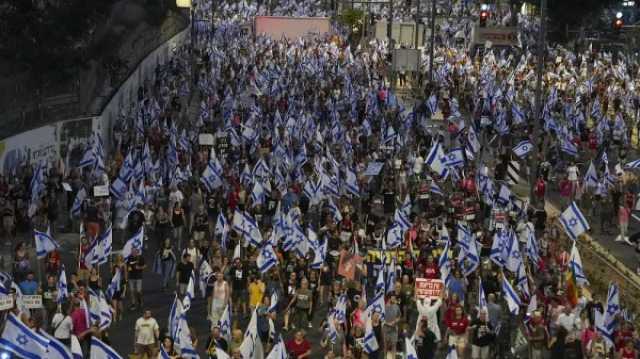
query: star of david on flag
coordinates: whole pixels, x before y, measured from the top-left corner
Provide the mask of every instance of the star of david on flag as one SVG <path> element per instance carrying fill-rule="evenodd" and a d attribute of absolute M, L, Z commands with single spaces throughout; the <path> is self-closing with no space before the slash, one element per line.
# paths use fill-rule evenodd
<path fill-rule="evenodd" d="M 567 234 L 571 239 L 575 241 L 578 237 L 580 235 L 590 229 L 589 225 L 580 210 L 577 206 L 575 202 L 572 202 L 570 206 L 563 212 L 560 218 L 560 221 L 564 228 Z"/>

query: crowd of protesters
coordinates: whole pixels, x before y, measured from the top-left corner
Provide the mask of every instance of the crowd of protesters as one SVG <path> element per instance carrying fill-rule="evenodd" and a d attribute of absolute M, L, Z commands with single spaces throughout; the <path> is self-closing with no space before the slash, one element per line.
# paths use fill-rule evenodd
<path fill-rule="evenodd" d="M 594 239 L 606 234 L 617 216 L 620 241 L 631 243 L 627 227 L 638 189 L 630 169 L 640 166 L 632 161 L 631 138 L 638 112 L 638 65 L 604 54 L 573 53 L 558 46 L 547 48 L 541 125 L 544 135 L 534 136 L 534 56 L 527 52 L 490 51 L 476 57 L 452 43 L 454 33 L 438 38 L 433 82 L 424 86 L 424 99 L 413 104 L 395 95 L 389 80 L 389 58 L 383 42 L 354 50 L 339 33 L 315 38 L 286 40 L 247 35 L 232 15 L 261 13 L 260 5 L 225 5 L 222 18 L 214 27 L 200 27 L 192 44 L 175 49 L 169 62 L 161 64 L 115 121 L 109 138 L 92 137 L 79 158 L 26 165 L 0 179 L 3 236 L 15 248 L 11 273 L 2 279 L 16 299 L 12 312 L 30 328 L 39 328 L 69 347 L 76 337 L 87 358 L 94 337 L 119 351 L 108 335 L 124 316 L 141 315 L 132 330 L 137 354 L 149 357 L 193 358 L 192 349 L 209 358 L 254 358 L 284 350 L 293 358 L 395 358 L 397 354 L 416 352 L 417 358 L 453 357 L 474 358 L 508 357 L 519 351 L 532 358 L 636 358 L 640 342 L 631 313 L 622 307 L 614 284 L 606 295 L 591 293 L 569 231 L 546 218 L 545 200 L 563 209 L 573 203 L 592 219 Z M 60 249 L 51 248 L 36 268 L 29 241 L 15 234 L 35 230 L 54 238 L 63 232 L 80 233 L 77 261 L 63 266 Z M 191 320 L 207 321 L 212 333 L 202 341 L 182 316 L 198 300 L 206 301 L 206 311 Z M 445 287 L 440 296 L 424 298 L 416 292 L 416 278 L 443 281 Z M 150 295 L 176 296 L 170 313 L 151 313 L 144 304 Z M 42 294 L 43 310 L 24 309 L 18 296 Z M 272 13 L 308 12 L 321 4 L 289 3 Z M 535 199 L 519 193 L 529 170 L 535 172 Z M 144 289 L 151 278 L 160 278 L 162 293 L 150 293 Z M 109 186 L 110 196 L 94 197 L 94 186 Z M 213 143 L 199 143 L 201 134 L 211 134 Z M 63 272 L 67 296 L 60 295 Z"/>

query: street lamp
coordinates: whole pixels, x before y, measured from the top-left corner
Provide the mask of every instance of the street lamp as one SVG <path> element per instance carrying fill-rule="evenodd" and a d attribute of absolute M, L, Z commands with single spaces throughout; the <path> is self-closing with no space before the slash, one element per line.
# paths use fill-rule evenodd
<path fill-rule="evenodd" d="M 191 0 L 176 0 L 176 6 L 179 8 L 190 8 L 192 7 L 192 3 Z"/>

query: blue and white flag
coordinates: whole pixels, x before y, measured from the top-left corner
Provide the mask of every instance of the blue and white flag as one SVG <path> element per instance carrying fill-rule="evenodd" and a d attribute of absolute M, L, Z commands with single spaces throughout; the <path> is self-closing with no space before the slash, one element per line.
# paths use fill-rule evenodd
<path fill-rule="evenodd" d="M 404 236 L 404 231 L 399 223 L 394 223 L 389 228 L 386 235 L 386 245 L 389 249 L 393 249 L 397 248 L 402 245 Z"/>
<path fill-rule="evenodd" d="M 76 218 L 80 217 L 82 204 L 86 198 L 87 196 L 86 190 L 82 187 L 77 193 L 73 203 L 70 211 L 70 215 L 72 218 Z"/>
<path fill-rule="evenodd" d="M 187 322 L 186 315 L 182 315 L 178 320 L 178 329 L 174 341 L 175 345 L 179 350 L 181 358 L 186 359 L 199 359 L 199 356 L 193 345 L 190 328 Z"/>
<path fill-rule="evenodd" d="M 57 292 L 56 303 L 61 304 L 64 299 L 69 297 L 65 268 L 63 264 L 62 266 L 57 285 Z"/>
<path fill-rule="evenodd" d="M 395 290 L 396 278 L 396 262 L 394 257 L 390 265 L 386 265 L 386 263 L 384 266 L 386 273 L 385 289 L 385 293 L 390 293 L 394 291 Z"/>
<path fill-rule="evenodd" d="M 567 154 L 571 156 L 576 157 L 578 156 L 578 150 L 575 144 L 571 141 L 565 137 L 564 136 L 561 140 L 561 150 Z"/>
<path fill-rule="evenodd" d="M 221 335 L 228 341 L 232 340 L 231 339 L 232 326 L 231 315 L 231 308 L 230 304 L 227 304 L 220 318 L 217 323 L 218 327 L 219 325 Z"/>
<path fill-rule="evenodd" d="M 84 357 L 83 355 L 81 346 L 77 337 L 78 336 L 72 335 L 71 338 L 71 351 L 73 359 L 83 359 Z"/>
<path fill-rule="evenodd" d="M 513 151 L 516 156 L 520 158 L 524 158 L 532 149 L 533 151 L 533 145 L 528 139 L 522 141 L 515 146 L 513 147 Z"/>
<path fill-rule="evenodd" d="M 433 117 L 438 110 L 438 100 L 435 94 L 432 94 L 428 99 L 426 104 L 429 111 L 429 117 Z"/>
<path fill-rule="evenodd" d="M 184 313 L 188 312 L 191 307 L 191 304 L 195 297 L 195 274 L 196 273 L 192 272 L 189 279 L 185 292 L 185 297 L 184 295 L 182 303 L 183 305 L 183 313 Z"/>
<path fill-rule="evenodd" d="M 560 217 L 560 221 L 564 228 L 568 236 L 573 240 L 577 240 L 578 236 L 584 233 L 590 229 L 589 225 L 580 210 L 573 201 L 570 206 L 564 211 Z"/>
<path fill-rule="evenodd" d="M 51 335 L 47 333 L 43 330 L 39 328 L 38 333 L 44 338 L 49 341 L 48 346 L 48 354 L 46 358 L 51 359 L 75 359 L 72 353 L 67 346 Z"/>
<path fill-rule="evenodd" d="M 500 190 L 498 194 L 497 200 L 496 200 L 499 205 L 505 208 L 511 203 L 511 198 L 512 194 L 508 186 L 502 184 Z"/>
<path fill-rule="evenodd" d="M 259 228 L 255 220 L 251 217 L 246 212 L 236 209 L 234 215 L 232 223 L 232 228 L 240 234 L 244 235 L 245 240 L 255 247 L 259 247 L 262 241 L 262 236 Z"/>
<path fill-rule="evenodd" d="M 453 168 L 459 167 L 463 167 L 465 162 L 464 153 L 464 148 L 460 147 L 452 149 L 446 156 L 445 162 L 445 166 Z"/>
<path fill-rule="evenodd" d="M 287 359 L 288 357 L 288 353 L 285 345 L 283 340 L 279 340 L 273 347 L 268 355 L 265 359 Z"/>
<path fill-rule="evenodd" d="M 485 311 L 488 309 L 488 305 L 483 287 L 481 278 L 480 280 L 479 278 L 478 289 L 478 309 L 481 311 Z"/>
<path fill-rule="evenodd" d="M 512 106 L 512 113 L 513 123 L 517 125 L 525 122 L 525 115 L 524 113 L 516 103 L 515 102 Z"/>
<path fill-rule="evenodd" d="M 625 168 L 640 168 L 640 159 L 632 161 L 624 165 Z"/>
<path fill-rule="evenodd" d="M 48 355 L 47 351 L 49 344 L 49 340 L 41 335 L 32 330 L 20 321 L 20 319 L 10 312 L 4 325 L 4 329 L 0 338 L 0 348 L 15 355 L 19 358 L 31 358 L 35 359 L 46 358 Z"/>
<path fill-rule="evenodd" d="M 116 268 L 115 272 L 110 283 L 107 288 L 106 292 L 107 298 L 111 299 L 114 293 L 118 292 L 122 290 L 121 285 L 122 279 L 122 274 L 120 268 Z"/>
<path fill-rule="evenodd" d="M 352 168 L 347 167 L 345 171 L 346 173 L 346 181 L 342 182 L 345 186 L 347 192 L 357 197 L 359 197 L 359 187 L 358 185 L 356 172 L 351 169 Z"/>
<path fill-rule="evenodd" d="M 531 296 L 529 289 L 528 277 L 527 276 L 524 263 L 522 262 L 521 261 L 517 271 L 516 281 L 516 285 L 518 289 L 520 289 L 521 292 L 525 298 L 530 298 Z"/>
<path fill-rule="evenodd" d="M 447 350 L 447 354 L 445 359 L 458 359 L 457 352 L 457 350 L 455 346 L 449 346 Z"/>
<path fill-rule="evenodd" d="M 584 184 L 586 188 L 595 188 L 597 187 L 599 182 L 595 166 L 594 166 L 593 162 L 590 162 L 590 164 L 585 175 L 584 180 Z"/>
<path fill-rule="evenodd" d="M 522 256 L 521 252 L 519 248 L 519 242 L 515 235 L 511 235 L 508 240 L 506 250 L 505 268 L 513 273 L 517 273 L 519 267 L 522 263 Z"/>
<path fill-rule="evenodd" d="M 465 149 L 468 157 L 472 159 L 477 155 L 481 148 L 481 144 L 480 143 L 476 132 L 473 126 L 470 126 L 468 132 L 467 137 L 467 141 Z"/>
<path fill-rule="evenodd" d="M 539 264 L 541 259 L 538 245 L 534 230 L 528 230 L 526 249 L 527 255 L 532 263 Z"/>
<path fill-rule="evenodd" d="M 50 229 L 48 227 L 47 232 L 41 232 L 34 229 L 34 234 L 37 258 L 40 259 L 44 258 L 49 253 L 59 248 L 59 244 L 51 237 L 50 233 Z"/>
<path fill-rule="evenodd" d="M 327 207 L 332 215 L 333 219 L 335 223 L 339 223 L 341 222 L 343 218 L 341 213 L 338 207 L 336 206 L 331 197 L 329 197 L 327 203 Z"/>
<path fill-rule="evenodd" d="M 256 262 L 259 271 L 263 274 L 269 271 L 270 269 L 278 264 L 278 259 L 276 254 L 271 244 L 267 243 L 260 250 Z"/>
<path fill-rule="evenodd" d="M 604 328 L 608 334 L 612 335 L 618 323 L 618 316 L 621 310 L 619 289 L 617 285 L 611 282 L 608 290 L 606 310 L 604 314 Z"/>
<path fill-rule="evenodd" d="M 579 253 L 575 241 L 574 243 L 571 252 L 569 260 L 569 265 L 574 275 L 575 280 L 577 285 L 582 286 L 589 284 L 588 279 L 587 281 L 586 275 L 583 268 L 581 258 Z"/>
<path fill-rule="evenodd" d="M 250 198 L 252 202 L 252 206 L 254 207 L 260 205 L 264 205 L 266 198 L 266 196 L 265 189 L 260 180 L 255 180 L 254 182 L 254 186 L 250 195 Z"/>
<path fill-rule="evenodd" d="M 418 356 L 416 351 L 410 339 L 405 337 L 405 359 L 418 359 Z"/>
<path fill-rule="evenodd" d="M 369 354 L 376 352 L 379 348 L 379 344 L 373 330 L 372 321 L 371 316 L 372 318 L 373 312 L 368 310 L 367 311 L 365 323 L 364 346 L 363 351 Z"/>
<path fill-rule="evenodd" d="M 502 285 L 502 289 L 503 295 L 507 303 L 509 310 L 512 315 L 518 315 L 520 307 L 523 304 L 520 298 L 506 278 L 507 277 L 503 276 Z"/>
<path fill-rule="evenodd" d="M 129 258 L 132 254 L 134 249 L 142 251 L 144 239 L 144 226 L 141 226 L 139 230 L 126 242 L 122 250 L 122 255 L 125 260 Z"/>
<path fill-rule="evenodd" d="M 438 174 L 441 179 L 444 179 L 448 177 L 449 172 L 448 168 L 446 164 L 446 157 L 443 151 L 442 146 L 440 142 L 435 142 L 428 155 L 424 163 L 429 166 L 434 172 Z"/>
<path fill-rule="evenodd" d="M 203 172 L 200 181 L 205 187 L 209 193 L 213 192 L 215 189 L 223 185 L 223 169 L 220 163 L 217 158 L 212 158 Z"/>
<path fill-rule="evenodd" d="M 221 235 L 221 247 L 226 250 L 228 241 L 230 228 L 227 220 L 222 211 L 218 215 L 216 222 L 214 233 L 216 235 Z"/>
<path fill-rule="evenodd" d="M 448 238 L 445 245 L 438 262 L 441 278 L 445 285 L 445 288 L 448 288 L 452 278 L 450 254 L 449 254 L 451 243 Z"/>

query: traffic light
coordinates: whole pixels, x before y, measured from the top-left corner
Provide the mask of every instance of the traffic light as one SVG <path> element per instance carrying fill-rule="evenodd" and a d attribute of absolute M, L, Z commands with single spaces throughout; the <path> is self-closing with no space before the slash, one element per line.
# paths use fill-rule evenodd
<path fill-rule="evenodd" d="M 487 20 L 489 17 L 489 12 L 486 10 L 481 10 L 479 17 L 479 23 L 480 27 L 485 27 L 486 25 Z"/>
<path fill-rule="evenodd" d="M 624 25 L 624 20 L 622 19 L 623 15 L 621 12 L 618 12 L 613 22 L 613 27 L 614 31 L 619 32 L 621 31 Z"/>

